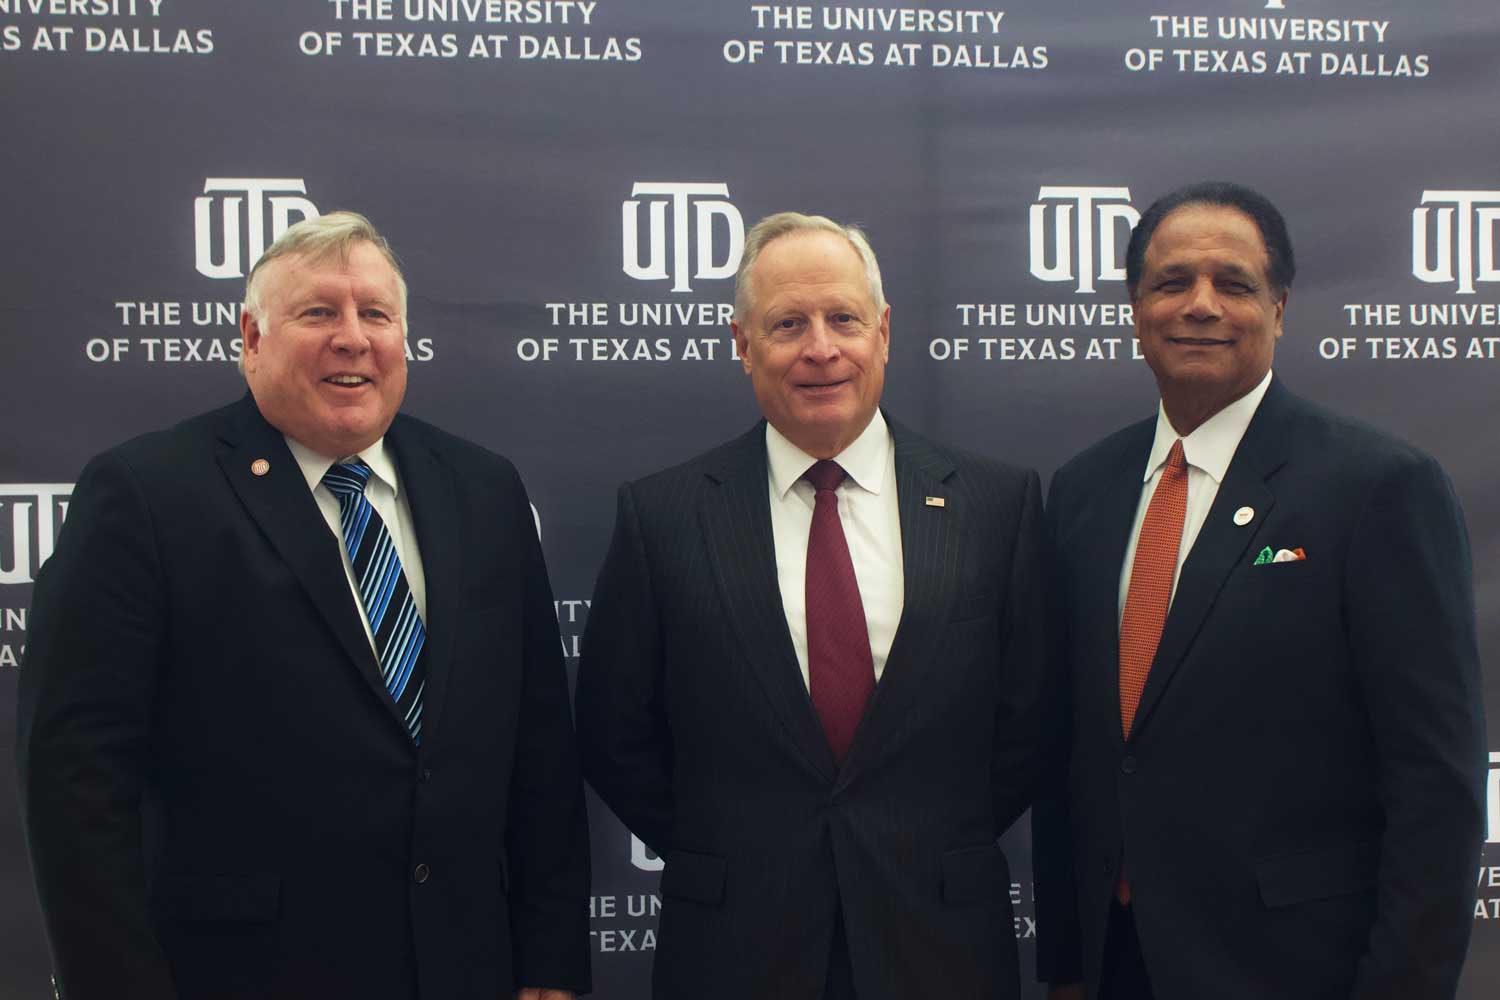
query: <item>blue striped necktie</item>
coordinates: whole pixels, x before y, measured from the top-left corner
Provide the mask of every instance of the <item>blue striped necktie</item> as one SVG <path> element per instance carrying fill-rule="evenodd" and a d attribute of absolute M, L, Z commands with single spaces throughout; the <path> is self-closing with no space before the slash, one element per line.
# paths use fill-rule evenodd
<path fill-rule="evenodd" d="M 364 494 L 372 469 L 358 458 L 349 463 L 333 465 L 321 480 L 337 499 L 341 508 L 340 528 L 377 653 L 384 682 L 415 743 L 420 743 L 423 690 L 425 686 L 425 668 L 421 654 L 425 641 L 425 629 L 407 582 L 399 555 L 388 530 Z"/>

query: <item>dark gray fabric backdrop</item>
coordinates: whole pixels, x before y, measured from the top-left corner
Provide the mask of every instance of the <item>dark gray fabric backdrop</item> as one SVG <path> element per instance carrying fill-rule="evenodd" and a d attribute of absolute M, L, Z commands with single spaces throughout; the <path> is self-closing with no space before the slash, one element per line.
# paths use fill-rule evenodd
<path fill-rule="evenodd" d="M 1500 521 L 1492 414 L 1500 341 L 1499 7 L 1491 0 L 1021 0 L 998 7 L 941 3 L 783 6 L 655 0 L 508 3 L 477 0 L 267 0 L 247 5 L 184 0 L 0 0 L 0 744 L 13 748 L 16 664 L 24 647 L 32 577 L 63 520 L 72 480 L 93 452 L 238 396 L 235 314 L 247 263 L 290 220 L 344 206 L 372 215 L 404 258 L 412 291 L 409 411 L 497 449 L 518 463 L 536 504 L 571 667 L 620 482 L 685 458 L 746 428 L 757 414 L 722 320 L 742 231 L 767 212 L 793 208 L 865 223 L 882 261 L 894 321 L 886 403 L 900 419 L 931 435 L 1039 468 L 1044 477 L 1081 447 L 1154 407 L 1150 374 L 1132 354 L 1119 257 L 1135 212 L 1172 185 L 1214 175 L 1262 188 L 1288 215 L 1301 262 L 1276 369 L 1295 390 L 1391 429 L 1437 454 L 1454 478 L 1471 520 L 1484 658 L 1500 651 Z M 655 862 L 594 802 L 595 966 L 600 998 L 644 998 L 653 941 Z M 15 818 L 13 768 L 0 767 L 0 997 L 47 997 L 48 962 Z M 1463 997 L 1478 1000 L 1500 991 L 1500 738 L 1490 737 L 1489 840 Z M 1010 834 L 1023 954 L 1033 929 L 1027 836 Z M 1485 685 L 1491 718 L 1500 716 L 1500 679 Z"/>

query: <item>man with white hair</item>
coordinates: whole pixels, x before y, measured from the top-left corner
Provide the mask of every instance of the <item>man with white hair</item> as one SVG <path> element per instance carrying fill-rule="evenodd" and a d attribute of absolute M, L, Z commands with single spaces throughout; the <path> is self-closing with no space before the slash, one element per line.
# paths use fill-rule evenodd
<path fill-rule="evenodd" d="M 580 665 L 577 705 L 584 774 L 629 828 L 666 861 L 653 989 L 663 1000 L 907 1000 L 914 997 L 1012 998 L 1020 995 L 1008 866 L 995 840 L 1030 804 L 1044 648 L 1040 557 L 1041 505 L 1037 474 L 931 443 L 879 412 L 891 329 L 876 259 L 861 231 L 818 217 L 784 212 L 761 221 L 748 233 L 737 282 L 734 339 L 764 419 L 743 436 L 696 459 L 621 487 L 615 536 L 595 591 Z"/>
<path fill-rule="evenodd" d="M 251 270 L 241 322 L 247 395 L 235 404 L 103 452 L 82 473 L 55 553 L 37 575 L 29 646 L 20 678 L 18 746 L 23 816 L 63 1000 L 290 1000 L 352 996 L 365 1000 L 559 1000 L 588 989 L 587 833 L 551 591 L 524 487 L 506 459 L 397 412 L 406 390 L 406 286 L 388 244 L 363 216 L 340 211 L 291 226 Z"/>

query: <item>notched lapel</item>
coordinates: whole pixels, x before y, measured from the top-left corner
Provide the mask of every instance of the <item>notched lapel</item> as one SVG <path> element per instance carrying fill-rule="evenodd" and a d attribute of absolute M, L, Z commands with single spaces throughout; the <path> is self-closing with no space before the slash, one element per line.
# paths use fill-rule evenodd
<path fill-rule="evenodd" d="M 802 678 L 780 596 L 772 532 L 763 423 L 743 437 L 724 464 L 709 473 L 700 505 L 700 525 L 723 605 L 751 668 L 808 765 L 825 781 L 832 781 L 836 764 Z"/>
<path fill-rule="evenodd" d="M 1069 615 L 1073 623 L 1086 623 L 1077 640 L 1079 651 L 1075 661 L 1096 677 L 1079 678 L 1078 690 L 1111 692 L 1110 706 L 1119 706 L 1119 642 L 1120 574 L 1141 496 L 1145 467 L 1154 433 L 1154 420 L 1122 450 L 1119 460 L 1100 480 L 1070 537 L 1060 541 L 1070 557 L 1067 564 L 1075 607 Z"/>
<path fill-rule="evenodd" d="M 1158 648 L 1137 709 L 1132 737 L 1141 732 L 1170 681 L 1188 657 L 1193 641 L 1201 631 L 1231 573 L 1248 555 L 1277 501 L 1267 481 L 1285 463 L 1282 393 L 1274 382 L 1239 446 L 1190 553 L 1184 563 Z M 1233 514 L 1243 506 L 1254 510 L 1254 518 L 1246 525 L 1236 525 Z"/>
<path fill-rule="evenodd" d="M 265 422 L 248 393 L 222 432 L 217 459 L 224 474 L 253 519 L 306 592 L 315 611 L 324 619 L 351 661 L 397 724 L 405 728 L 383 683 L 343 568 L 338 539 L 330 532 L 282 435 Z M 255 475 L 251 465 L 262 458 L 270 464 L 264 475 Z"/>
<path fill-rule="evenodd" d="M 927 675 L 934 667 L 937 644 L 943 639 L 956 597 L 956 576 L 961 559 L 960 540 L 970 536 L 960 527 L 970 515 L 961 492 L 953 488 L 954 465 L 922 439 L 886 417 L 895 441 L 896 484 L 903 560 L 903 609 L 882 674 L 856 732 L 843 768 L 843 783 L 876 753 L 884 754 L 896 749 L 890 738 L 908 715 L 913 701 L 921 696 Z M 927 503 L 929 496 L 943 500 L 941 505 Z"/>
<path fill-rule="evenodd" d="M 441 738 L 442 713 L 450 687 L 455 634 L 461 617 L 460 590 L 464 578 L 460 512 L 453 469 L 407 429 L 401 428 L 399 416 L 386 438 L 394 454 L 413 520 L 425 580 L 426 602 L 426 639 L 424 651 L 426 682 L 423 697 L 422 739 L 424 751 L 429 752 Z"/>

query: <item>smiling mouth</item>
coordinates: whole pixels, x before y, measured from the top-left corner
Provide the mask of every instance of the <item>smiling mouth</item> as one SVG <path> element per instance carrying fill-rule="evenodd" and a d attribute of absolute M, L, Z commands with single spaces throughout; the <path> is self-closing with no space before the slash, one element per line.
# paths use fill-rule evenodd
<path fill-rule="evenodd" d="M 1206 347 L 1227 346 L 1233 343 L 1232 341 L 1219 339 L 1182 337 L 1173 337 L 1169 339 L 1172 343 L 1187 346 L 1202 346 Z"/>
<path fill-rule="evenodd" d="M 332 375 L 322 380 L 326 383 L 338 386 L 347 387 L 356 387 L 368 384 L 369 380 L 365 377 L 354 375 Z"/>

